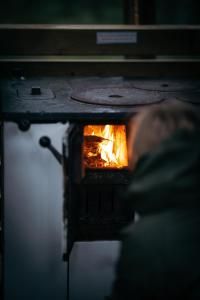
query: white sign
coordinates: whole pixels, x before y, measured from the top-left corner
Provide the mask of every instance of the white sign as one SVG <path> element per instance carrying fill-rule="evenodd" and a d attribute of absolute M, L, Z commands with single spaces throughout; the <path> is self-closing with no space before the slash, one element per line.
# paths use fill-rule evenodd
<path fill-rule="evenodd" d="M 101 31 L 103 32 L 97 32 L 96 35 L 96 43 L 100 45 L 118 44 L 130 44 L 137 43 L 137 32 L 124 31 L 114 32 L 105 32 Z"/>

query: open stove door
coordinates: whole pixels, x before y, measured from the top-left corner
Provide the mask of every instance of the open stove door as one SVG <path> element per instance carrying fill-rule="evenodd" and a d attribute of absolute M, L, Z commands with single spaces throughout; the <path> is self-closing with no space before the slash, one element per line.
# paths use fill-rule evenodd
<path fill-rule="evenodd" d="M 83 176 L 82 159 L 83 132 L 83 127 L 68 123 L 63 140 L 63 153 L 62 160 L 64 179 L 64 193 L 63 212 L 64 234 L 64 252 L 63 259 L 67 261 L 69 258 L 74 242 L 76 239 L 76 234 L 77 222 L 78 218 L 77 211 L 78 211 L 76 198 L 78 197 L 76 194 L 76 188 L 73 188 L 78 184 L 79 184 Z"/>
<path fill-rule="evenodd" d="M 63 217 L 62 240 L 62 252 L 63 260 L 68 261 L 71 250 L 76 239 L 75 235 L 76 221 L 77 220 L 76 213 L 77 209 L 75 200 L 76 196 L 76 192 L 74 189 L 74 185 L 80 182 L 82 175 L 81 169 L 82 159 L 82 142 L 83 136 L 82 127 L 69 123 L 66 123 L 66 128 L 65 133 L 63 139 L 63 151 L 62 155 L 58 152 L 56 148 L 52 145 L 51 140 L 48 136 L 42 136 L 39 141 L 39 144 L 43 147 L 48 149 L 53 155 L 56 159 L 63 167 L 63 189 L 64 193 L 63 202 Z"/>

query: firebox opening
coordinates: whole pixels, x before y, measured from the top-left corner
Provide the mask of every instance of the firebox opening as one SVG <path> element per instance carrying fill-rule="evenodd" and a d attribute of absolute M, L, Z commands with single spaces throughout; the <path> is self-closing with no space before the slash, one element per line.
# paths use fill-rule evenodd
<path fill-rule="evenodd" d="M 88 169 L 97 169 L 108 168 L 117 169 L 128 168 L 127 140 L 126 127 L 125 125 L 114 125 L 108 124 L 106 125 L 88 125 L 84 126 L 84 143 L 83 147 L 84 159 L 84 167 Z"/>

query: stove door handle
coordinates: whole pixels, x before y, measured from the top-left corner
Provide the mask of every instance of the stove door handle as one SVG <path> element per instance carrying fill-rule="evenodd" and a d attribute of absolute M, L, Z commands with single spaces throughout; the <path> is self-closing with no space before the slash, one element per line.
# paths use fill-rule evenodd
<path fill-rule="evenodd" d="M 59 163 L 62 164 L 62 156 L 54 146 L 52 145 L 51 140 L 48 136 L 43 136 L 39 139 L 39 143 L 41 147 L 46 148 L 50 151 Z"/>

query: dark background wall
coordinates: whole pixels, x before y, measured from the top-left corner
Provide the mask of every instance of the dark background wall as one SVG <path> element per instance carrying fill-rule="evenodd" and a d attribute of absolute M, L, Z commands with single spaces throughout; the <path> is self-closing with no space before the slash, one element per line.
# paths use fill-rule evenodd
<path fill-rule="evenodd" d="M 156 0 L 156 19 L 157 23 L 164 24 L 199 24 L 200 22 L 200 1 L 198 0 Z"/>
<path fill-rule="evenodd" d="M 23 23 L 96 23 L 122 23 L 123 21 L 122 0 L 103 0 L 99 1 L 91 0 L 36 0 L 10 0 L 6 1 L 4 0 L 1 6 L 0 15 L 1 22 L 8 23 L 12 22 Z"/>
<path fill-rule="evenodd" d="M 99 1 L 93 0 L 1 0 L 0 17 L 0 22 L 3 23 L 123 23 L 123 0 L 103 0 Z M 155 0 L 156 6 L 156 23 L 167 24 L 195 24 L 200 23 L 200 0 Z"/>

